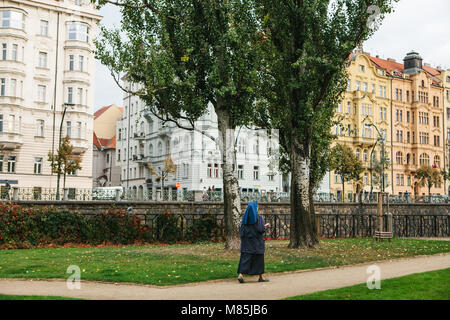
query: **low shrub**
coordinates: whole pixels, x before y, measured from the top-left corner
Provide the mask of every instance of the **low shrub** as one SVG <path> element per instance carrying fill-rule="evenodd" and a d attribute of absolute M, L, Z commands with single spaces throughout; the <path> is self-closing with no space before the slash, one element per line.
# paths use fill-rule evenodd
<path fill-rule="evenodd" d="M 195 242 L 202 241 L 214 241 L 220 233 L 219 232 L 219 228 L 215 216 L 211 214 L 205 214 L 199 219 L 194 220 L 191 226 L 187 228 L 185 237 L 187 241 Z"/>
<path fill-rule="evenodd" d="M 142 225 L 139 217 L 123 210 L 111 209 L 105 212 L 92 215 L 87 215 L 66 211 L 58 211 L 53 208 L 42 208 L 38 209 L 28 208 L 22 208 L 17 205 L 4 203 L 0 203 L 0 245 L 15 248 L 25 248 L 51 244 L 62 245 L 70 243 L 87 244 L 100 244 L 104 243 L 115 244 L 131 244 L 137 242 L 150 242 L 153 238 L 151 231 L 147 226 Z"/>
<path fill-rule="evenodd" d="M 182 240 L 182 234 L 180 225 L 179 220 L 175 215 L 168 211 L 166 211 L 162 214 L 160 214 L 155 218 L 156 236 L 156 241 L 167 243 L 171 243 Z"/>

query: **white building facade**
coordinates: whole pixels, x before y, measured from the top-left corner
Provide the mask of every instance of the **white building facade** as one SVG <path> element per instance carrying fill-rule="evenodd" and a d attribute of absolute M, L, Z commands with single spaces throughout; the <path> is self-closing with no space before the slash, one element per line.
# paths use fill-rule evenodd
<path fill-rule="evenodd" d="M 117 144 L 116 157 L 117 165 L 121 167 L 121 185 L 129 191 L 145 197 L 159 190 L 170 193 L 178 191 L 205 191 L 213 187 L 217 191 L 221 191 L 223 187 L 222 176 L 222 164 L 219 143 L 209 137 L 218 137 L 217 117 L 211 105 L 208 113 L 201 117 L 196 123 L 196 129 L 192 131 L 178 128 L 175 124 L 169 122 L 165 124 L 147 109 L 144 104 L 138 97 L 125 94 L 123 102 L 124 110 L 122 119 L 117 122 Z M 278 171 L 277 157 L 278 143 L 275 132 L 270 139 L 265 130 L 244 128 L 237 128 L 235 133 L 236 149 L 236 172 L 241 190 L 245 192 L 282 192 L 282 177 Z M 164 161 L 170 156 L 176 166 L 176 173 L 169 174 L 166 179 L 158 179 L 159 173 L 165 168 Z M 149 168 L 149 163 L 158 174 L 152 174 Z"/>
<path fill-rule="evenodd" d="M 21 188 L 34 188 L 37 193 L 43 188 L 57 188 L 56 174 L 52 173 L 48 153 L 58 149 L 61 122 L 61 137 L 69 135 L 75 153 L 82 154 L 82 169 L 75 174 L 67 177 L 66 188 L 92 188 L 92 145 L 93 127 L 94 73 L 95 67 L 93 38 L 100 18 L 94 6 L 88 0 L 19 0 L 3 0 L 0 9 L 0 180 L 0 186 L 7 180 L 14 186 Z M 67 110 L 62 121 L 64 108 Z"/>

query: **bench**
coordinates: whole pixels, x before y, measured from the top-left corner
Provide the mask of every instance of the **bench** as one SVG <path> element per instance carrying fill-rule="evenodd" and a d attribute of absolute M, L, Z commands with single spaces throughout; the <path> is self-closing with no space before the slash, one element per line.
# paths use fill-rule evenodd
<path fill-rule="evenodd" d="M 391 232 L 385 232 L 375 231 L 375 240 L 380 241 L 383 239 L 389 239 L 389 242 L 393 237 L 393 233 Z"/>

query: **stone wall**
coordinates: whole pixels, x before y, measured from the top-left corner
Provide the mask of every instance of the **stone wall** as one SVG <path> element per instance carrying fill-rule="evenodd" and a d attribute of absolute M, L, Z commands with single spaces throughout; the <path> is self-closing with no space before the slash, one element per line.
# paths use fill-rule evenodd
<path fill-rule="evenodd" d="M 212 213 L 223 214 L 223 203 L 219 202 L 155 202 L 125 201 L 121 202 L 103 201 L 19 201 L 18 204 L 25 207 L 58 207 L 62 209 L 84 213 L 96 213 L 112 208 L 125 209 L 132 207 L 134 213 L 162 213 L 167 210 L 175 214 L 208 213 Z M 315 205 L 317 214 L 376 214 L 377 208 L 377 204 L 339 203 L 319 203 Z M 411 215 L 418 214 L 422 215 L 426 214 L 433 215 L 448 215 L 450 212 L 450 204 L 391 204 L 388 211 L 398 215 Z M 290 214 L 290 207 L 289 203 L 272 203 L 259 203 L 259 210 L 265 214 Z M 248 203 L 242 203 L 243 212 Z M 384 212 L 388 212 L 385 205 Z"/>

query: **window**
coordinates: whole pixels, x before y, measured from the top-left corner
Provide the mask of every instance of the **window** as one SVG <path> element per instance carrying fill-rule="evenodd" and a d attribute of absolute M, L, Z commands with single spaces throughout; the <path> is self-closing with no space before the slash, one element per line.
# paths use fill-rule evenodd
<path fill-rule="evenodd" d="M 38 102 L 42 102 L 45 103 L 46 101 L 46 86 L 44 85 L 38 85 Z"/>
<path fill-rule="evenodd" d="M 365 138 L 371 138 L 372 136 L 372 126 L 367 124 L 365 124 L 363 128 L 362 137 Z"/>
<path fill-rule="evenodd" d="M 3 132 L 3 114 L 0 114 L 0 132 Z"/>
<path fill-rule="evenodd" d="M 16 156 L 9 156 L 8 159 L 8 165 L 7 172 L 10 173 L 15 173 L 16 171 Z"/>
<path fill-rule="evenodd" d="M 242 180 L 244 176 L 244 170 L 243 165 L 238 165 L 238 179 Z"/>
<path fill-rule="evenodd" d="M 207 176 L 208 178 L 212 178 L 212 164 L 208 164 L 207 169 Z"/>
<path fill-rule="evenodd" d="M 368 173 L 364 173 L 364 184 L 367 185 L 369 184 L 369 178 Z"/>
<path fill-rule="evenodd" d="M 351 108 L 352 110 L 351 106 L 351 102 L 347 102 L 347 114 L 351 114 Z"/>
<path fill-rule="evenodd" d="M 79 59 L 79 71 L 83 72 L 84 70 L 84 56 L 81 56 L 80 54 Z"/>
<path fill-rule="evenodd" d="M 401 130 L 397 130 L 396 133 L 396 142 L 404 143 L 403 142 L 403 131 Z"/>
<path fill-rule="evenodd" d="M 89 40 L 89 29 L 87 25 L 79 23 L 70 23 L 68 27 L 68 39 L 71 40 L 75 40 L 79 41 L 88 42 Z"/>
<path fill-rule="evenodd" d="M 7 60 L 7 45 L 8 44 L 4 43 L 2 45 L 2 60 Z"/>
<path fill-rule="evenodd" d="M 359 70 L 360 72 L 364 72 L 365 70 L 365 66 L 363 65 L 359 65 Z"/>
<path fill-rule="evenodd" d="M 419 132 L 419 143 L 422 144 L 429 144 L 429 133 L 425 132 Z"/>
<path fill-rule="evenodd" d="M 34 174 L 41 174 L 42 172 L 42 166 L 43 158 L 37 157 L 35 158 L 34 159 Z"/>
<path fill-rule="evenodd" d="M 387 119 L 386 116 L 387 109 L 384 107 L 380 107 L 380 120 L 385 120 Z"/>
<path fill-rule="evenodd" d="M 365 92 L 367 92 L 367 89 L 368 87 L 366 82 L 363 82 L 362 85 L 362 90 Z"/>
<path fill-rule="evenodd" d="M 440 157 L 436 155 L 434 158 L 434 163 L 438 169 L 439 167 L 440 169 Z"/>
<path fill-rule="evenodd" d="M 438 116 L 433 116 L 433 126 L 438 128 L 439 127 L 440 117 Z"/>
<path fill-rule="evenodd" d="M 372 84 L 372 88 L 371 92 L 374 93 L 375 93 L 376 89 L 376 88 L 375 84 Z"/>
<path fill-rule="evenodd" d="M 41 20 L 40 23 L 40 35 L 43 36 L 48 36 L 48 21 L 45 20 Z"/>
<path fill-rule="evenodd" d="M 356 81 L 356 89 L 357 91 L 360 90 L 360 81 Z"/>
<path fill-rule="evenodd" d="M 360 159 L 360 149 L 356 149 L 356 156 L 359 161 Z"/>
<path fill-rule="evenodd" d="M 45 123 L 44 120 L 37 120 L 36 123 L 36 136 L 39 137 L 44 137 L 44 127 Z"/>
<path fill-rule="evenodd" d="M 81 139 L 82 124 L 81 122 L 77 122 L 76 125 L 76 138 Z"/>
<path fill-rule="evenodd" d="M 47 53 L 43 52 L 39 52 L 39 62 L 38 66 L 41 68 L 47 68 Z"/>
<path fill-rule="evenodd" d="M 365 115 L 372 115 L 372 105 L 368 104 L 362 104 L 362 114 Z"/>
<path fill-rule="evenodd" d="M 0 155 L 0 172 L 3 172 L 3 166 L 4 156 L 2 155 Z"/>
<path fill-rule="evenodd" d="M 68 103 L 71 103 L 69 104 L 73 103 L 73 89 L 72 87 L 68 87 Z"/>
<path fill-rule="evenodd" d="M 11 89 L 10 96 L 15 97 L 17 96 L 17 80 L 15 79 L 11 79 L 10 82 L 10 87 Z"/>
<path fill-rule="evenodd" d="M 216 162 L 214 165 L 214 178 L 219 178 L 219 166 Z"/>
<path fill-rule="evenodd" d="M 420 166 L 429 166 L 430 164 L 429 156 L 425 153 L 420 155 Z"/>
<path fill-rule="evenodd" d="M 363 152 L 363 161 L 366 162 L 368 161 L 368 155 L 367 150 L 364 149 Z"/>
<path fill-rule="evenodd" d="M 11 133 L 14 133 L 15 131 L 15 115 L 9 115 L 8 127 L 8 131 Z"/>
<path fill-rule="evenodd" d="M 69 70 L 72 71 L 74 70 L 74 55 L 69 55 Z"/>
<path fill-rule="evenodd" d="M 66 134 L 70 139 L 71 137 L 71 128 L 72 126 L 71 121 L 67 121 L 66 124 L 67 134 Z"/>
<path fill-rule="evenodd" d="M 253 169 L 253 179 L 255 180 L 259 180 L 259 166 L 254 166 Z"/>
<path fill-rule="evenodd" d="M 0 96 L 5 96 L 6 94 L 6 80 L 5 78 L 1 78 L 0 81 Z"/>
<path fill-rule="evenodd" d="M 121 151 L 119 148 L 117 151 L 117 161 L 120 161 L 121 159 Z"/>
<path fill-rule="evenodd" d="M 351 91 L 351 81 L 352 80 L 348 79 L 347 84 L 347 91 Z"/>
<path fill-rule="evenodd" d="M 396 121 L 398 122 L 402 122 L 402 110 L 400 110 L 396 109 Z"/>
<path fill-rule="evenodd" d="M 379 96 L 382 97 L 386 98 L 386 86 L 381 86 L 380 84 L 379 89 Z"/>
<path fill-rule="evenodd" d="M 436 136 L 435 134 L 434 139 L 434 146 L 435 146 L 439 147 L 440 145 L 440 136 Z"/>
<path fill-rule="evenodd" d="M 402 163 L 403 165 L 403 156 L 402 152 L 397 152 L 396 155 L 396 160 L 397 164 L 401 165 Z"/>
<path fill-rule="evenodd" d="M 5 11 L 1 11 L 0 19 L 2 28 L 7 28 L 24 29 L 24 24 L 23 13 L 9 10 L 3 10 Z"/>
<path fill-rule="evenodd" d="M 18 46 L 17 44 L 13 44 L 12 49 L 12 53 L 11 58 L 13 61 L 17 61 L 18 59 Z"/>
<path fill-rule="evenodd" d="M 79 105 L 82 105 L 83 103 L 83 88 L 77 88 L 77 101 Z"/>

